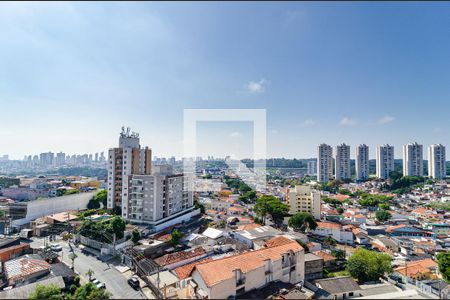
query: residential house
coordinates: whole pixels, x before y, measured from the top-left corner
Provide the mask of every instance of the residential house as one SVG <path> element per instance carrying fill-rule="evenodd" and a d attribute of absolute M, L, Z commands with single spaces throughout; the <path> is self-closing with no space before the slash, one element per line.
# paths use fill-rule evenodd
<path fill-rule="evenodd" d="M 343 277 L 338 277 L 322 279 L 315 280 L 312 282 L 318 289 L 315 293 L 315 298 L 322 299 L 320 298 L 333 299 L 343 299 L 348 298 L 357 297 L 361 296 L 361 288 L 350 275 Z"/>
<path fill-rule="evenodd" d="M 312 231 L 315 235 L 327 237 L 331 237 L 335 240 L 340 243 L 345 243 L 352 244 L 353 242 L 353 234 L 351 230 L 345 230 L 342 226 L 342 225 L 337 223 L 331 222 L 317 222 L 317 228 L 313 231 Z"/>
<path fill-rule="evenodd" d="M 210 254 L 207 253 L 203 247 L 197 247 L 197 248 L 184 251 L 181 251 L 164 255 L 154 260 L 159 266 L 169 270 L 171 270 L 184 265 L 201 259 L 206 257 Z"/>
<path fill-rule="evenodd" d="M 397 273 L 403 278 L 413 282 L 419 281 L 427 279 L 437 279 L 438 277 L 437 272 L 438 266 L 436 262 L 429 258 L 425 259 L 407 263 L 403 266 L 400 266 L 394 269 L 395 273 Z"/>
<path fill-rule="evenodd" d="M 195 293 L 197 298 L 223 299 L 243 294 L 254 289 L 258 289 L 273 281 L 281 281 L 295 284 L 304 279 L 304 263 L 305 261 L 304 250 L 296 241 L 290 241 L 287 239 L 283 242 L 278 239 L 277 246 L 265 248 L 215 260 L 196 265 L 192 273 L 192 277 L 197 285 Z"/>
<path fill-rule="evenodd" d="M 323 275 L 324 259 L 323 258 L 312 253 L 308 253 L 306 254 L 305 255 L 305 268 L 304 266 L 305 274 L 305 280 L 308 280 L 319 279 L 323 277 Z"/>
<path fill-rule="evenodd" d="M 31 283 L 44 276 L 50 273 L 50 265 L 46 261 L 32 258 L 25 257 L 21 257 L 16 259 L 10 260 L 4 263 L 3 267 L 4 271 L 4 275 L 9 285 L 22 285 L 26 284 Z"/>

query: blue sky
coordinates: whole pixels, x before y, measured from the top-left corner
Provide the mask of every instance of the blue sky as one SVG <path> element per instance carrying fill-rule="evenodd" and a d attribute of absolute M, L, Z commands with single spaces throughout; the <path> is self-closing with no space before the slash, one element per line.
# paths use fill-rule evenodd
<path fill-rule="evenodd" d="M 306 158 L 315 156 L 316 147 L 321 141 L 334 145 L 345 142 L 353 146 L 364 142 L 372 147 L 371 158 L 376 144 L 389 143 L 396 145 L 396 154 L 400 159 L 401 145 L 414 140 L 424 144 L 441 143 L 449 146 L 450 72 L 450 2 L 401 2 L 319 3 L 294 2 L 158 3 L 150 2 L 98 3 L 13 3 L 3 4 L 0 13 L 0 98 L 1 110 L 0 151 L 18 159 L 27 154 L 51 150 L 72 153 L 97 152 L 116 145 L 120 126 L 127 125 L 140 133 L 142 144 L 149 145 L 157 156 L 182 155 L 183 108 L 262 108 L 267 110 L 267 152 L 269 156 Z M 252 149 L 251 143 L 245 142 L 252 133 L 248 125 L 225 124 L 199 127 L 202 151 L 216 155 L 228 152 L 245 155 Z"/>

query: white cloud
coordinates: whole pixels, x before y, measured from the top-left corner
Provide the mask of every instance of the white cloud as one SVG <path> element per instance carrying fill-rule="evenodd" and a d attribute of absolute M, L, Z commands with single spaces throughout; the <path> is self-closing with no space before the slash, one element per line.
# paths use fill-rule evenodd
<path fill-rule="evenodd" d="M 387 115 L 382 118 L 378 120 L 378 124 L 387 124 L 392 122 L 396 119 L 394 117 Z"/>
<path fill-rule="evenodd" d="M 242 134 L 238 132 L 233 132 L 228 135 L 232 138 L 237 138 L 242 137 Z"/>
<path fill-rule="evenodd" d="M 312 126 L 316 124 L 316 122 L 315 121 L 311 119 L 308 119 L 301 123 L 301 126 L 306 126 L 304 127 L 308 126 Z"/>
<path fill-rule="evenodd" d="M 250 81 L 247 85 L 247 90 L 251 93 L 262 93 L 265 91 L 265 87 L 267 83 L 268 82 L 264 79 L 262 79 L 258 81 Z"/>
<path fill-rule="evenodd" d="M 356 120 L 351 119 L 347 117 L 344 117 L 340 122 L 341 125 L 350 126 L 352 126 L 357 124 Z"/>

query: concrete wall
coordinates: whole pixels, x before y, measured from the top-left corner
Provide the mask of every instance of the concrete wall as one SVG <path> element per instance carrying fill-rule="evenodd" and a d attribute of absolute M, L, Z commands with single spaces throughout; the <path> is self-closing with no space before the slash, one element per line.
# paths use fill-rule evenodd
<path fill-rule="evenodd" d="M 71 210 L 86 209 L 87 204 L 91 198 L 95 195 L 96 192 L 89 192 L 87 193 L 82 193 L 57 197 L 36 200 L 27 202 L 27 213 L 26 218 L 22 219 L 15 220 L 12 222 L 12 226 L 15 227 L 23 225 L 31 221 L 44 216 Z"/>

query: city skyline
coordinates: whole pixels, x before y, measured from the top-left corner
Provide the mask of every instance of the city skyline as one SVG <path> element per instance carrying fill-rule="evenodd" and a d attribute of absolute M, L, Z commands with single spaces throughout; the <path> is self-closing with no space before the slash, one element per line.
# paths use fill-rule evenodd
<path fill-rule="evenodd" d="M 267 110 L 267 157 L 305 158 L 315 157 L 316 148 L 322 141 L 335 146 L 343 142 L 353 146 L 363 143 L 373 149 L 380 144 L 396 144 L 395 157 L 401 158 L 403 145 L 415 140 L 424 145 L 449 144 L 447 133 L 450 129 L 444 121 L 448 110 L 450 58 L 450 41 L 442 37 L 448 36 L 450 3 L 441 2 L 424 5 L 419 3 L 179 3 L 175 6 L 157 3 L 41 3 L 5 3 L 0 12 L 0 53 L 4 59 L 0 63 L 0 98 L 4 110 L 0 153 L 9 154 L 11 159 L 22 159 L 25 154 L 46 152 L 52 149 L 68 153 L 91 153 L 103 151 L 114 145 L 118 130 L 125 123 L 143 134 L 142 143 L 151 147 L 158 156 L 183 156 L 183 108 L 262 108 Z M 249 149 L 240 150 L 234 145 L 243 143 L 248 133 L 223 125 L 220 151 L 244 153 Z M 218 157 L 215 143 L 205 143 L 205 152 Z M 204 136 L 213 139 L 218 134 L 206 130 Z M 375 151 L 370 151 L 370 158 L 374 159 Z"/>

